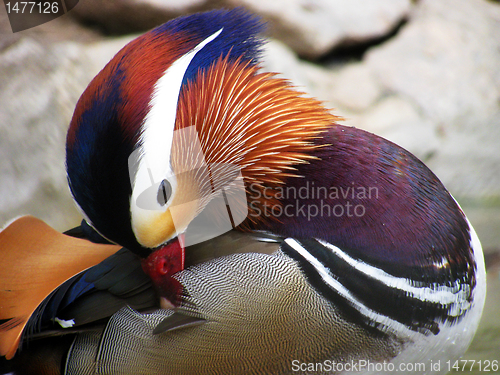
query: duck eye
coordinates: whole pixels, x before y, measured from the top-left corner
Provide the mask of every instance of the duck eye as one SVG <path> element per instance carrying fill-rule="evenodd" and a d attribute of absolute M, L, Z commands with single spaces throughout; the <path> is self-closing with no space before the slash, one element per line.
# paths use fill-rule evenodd
<path fill-rule="evenodd" d="M 172 194 L 172 187 L 168 180 L 164 179 L 165 180 L 162 180 L 159 186 L 157 196 L 157 200 L 160 205 L 163 206 L 167 203 L 170 198 Z"/>

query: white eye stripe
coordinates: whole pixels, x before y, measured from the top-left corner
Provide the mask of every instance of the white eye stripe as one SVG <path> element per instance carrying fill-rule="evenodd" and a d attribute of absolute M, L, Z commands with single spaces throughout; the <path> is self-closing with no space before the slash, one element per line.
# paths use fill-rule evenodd
<path fill-rule="evenodd" d="M 189 52 L 182 56 L 169 67 L 155 85 L 152 97 L 150 103 L 150 110 L 146 116 L 142 127 L 141 144 L 140 149 L 141 159 L 147 158 L 148 174 L 151 174 L 155 182 L 173 174 L 170 164 L 170 155 L 172 144 L 179 95 L 183 80 L 190 63 L 198 52 L 205 46 L 216 38 L 223 30 L 222 28 L 204 40 Z M 141 161 L 139 168 L 146 167 L 146 164 Z"/>
<path fill-rule="evenodd" d="M 218 36 L 223 31 L 221 29 L 200 43 L 193 49 L 174 62 L 164 73 L 155 85 L 149 105 L 150 109 L 143 122 L 139 146 L 129 157 L 129 170 L 132 186 L 132 194 L 130 200 L 130 208 L 132 228 L 136 237 L 142 243 L 137 236 L 158 217 L 161 212 L 165 212 L 170 206 L 159 198 L 158 191 L 161 187 L 161 182 L 166 178 L 171 188 L 168 200 L 175 195 L 177 187 L 177 180 L 172 169 L 170 161 L 179 94 L 187 70 L 192 60 L 199 51 Z M 146 246 L 154 246 L 153 241 Z"/>

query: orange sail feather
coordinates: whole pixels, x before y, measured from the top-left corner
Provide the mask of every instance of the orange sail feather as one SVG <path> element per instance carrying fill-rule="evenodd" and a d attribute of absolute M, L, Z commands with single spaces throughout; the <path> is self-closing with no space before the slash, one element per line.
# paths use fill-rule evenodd
<path fill-rule="evenodd" d="M 59 233 L 39 219 L 31 216 L 23 216 L 13 222 L 0 232 L 0 355 L 4 355 L 8 360 L 13 357 L 19 345 L 24 327 L 39 304 L 57 287 L 73 276 L 86 269 L 99 263 L 106 258 L 119 250 L 120 246 L 112 245 L 95 244 L 85 240 L 75 238 Z"/>

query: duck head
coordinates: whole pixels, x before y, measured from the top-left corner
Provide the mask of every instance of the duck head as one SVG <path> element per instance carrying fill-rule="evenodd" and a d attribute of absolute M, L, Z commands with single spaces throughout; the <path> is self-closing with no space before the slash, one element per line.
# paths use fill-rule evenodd
<path fill-rule="evenodd" d="M 67 172 L 71 192 L 88 223 L 107 239 L 128 248 L 145 258 L 153 251 L 175 241 L 223 188 L 226 193 L 224 199 L 238 200 L 232 207 L 233 213 L 242 218 L 251 210 L 258 208 L 259 201 L 248 207 L 245 196 L 249 183 L 255 190 L 281 185 L 284 179 L 294 174 L 295 166 L 313 158 L 308 152 L 316 147 L 313 140 L 337 119 L 316 101 L 292 89 L 287 82 L 269 73 L 261 73 L 257 62 L 262 44 L 257 35 L 264 29 L 260 20 L 239 9 L 229 11 L 214 11 L 175 19 L 136 39 L 122 49 L 92 81 L 78 102 L 67 136 Z M 221 213 L 214 212 L 216 222 Z"/>

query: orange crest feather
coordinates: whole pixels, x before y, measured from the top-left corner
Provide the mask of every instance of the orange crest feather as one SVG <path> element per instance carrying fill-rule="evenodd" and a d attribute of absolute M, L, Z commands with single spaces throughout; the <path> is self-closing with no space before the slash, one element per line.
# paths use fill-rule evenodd
<path fill-rule="evenodd" d="M 183 88 L 180 95 L 176 123 L 176 130 L 195 125 L 201 144 L 203 155 L 207 163 L 225 163 L 238 166 L 241 171 L 247 187 L 252 185 L 253 189 L 262 189 L 282 185 L 288 177 L 299 177 L 294 173 L 296 164 L 306 163 L 313 158 L 310 151 L 317 147 L 314 140 L 341 118 L 334 115 L 317 100 L 306 96 L 293 88 L 289 82 L 275 77 L 274 73 L 259 73 L 259 67 L 239 62 L 231 63 L 220 57 L 218 61 Z M 193 156 L 183 155 L 181 150 L 189 150 L 189 145 L 173 142 L 172 163 L 183 164 Z M 183 166 L 183 170 L 189 167 Z"/>

